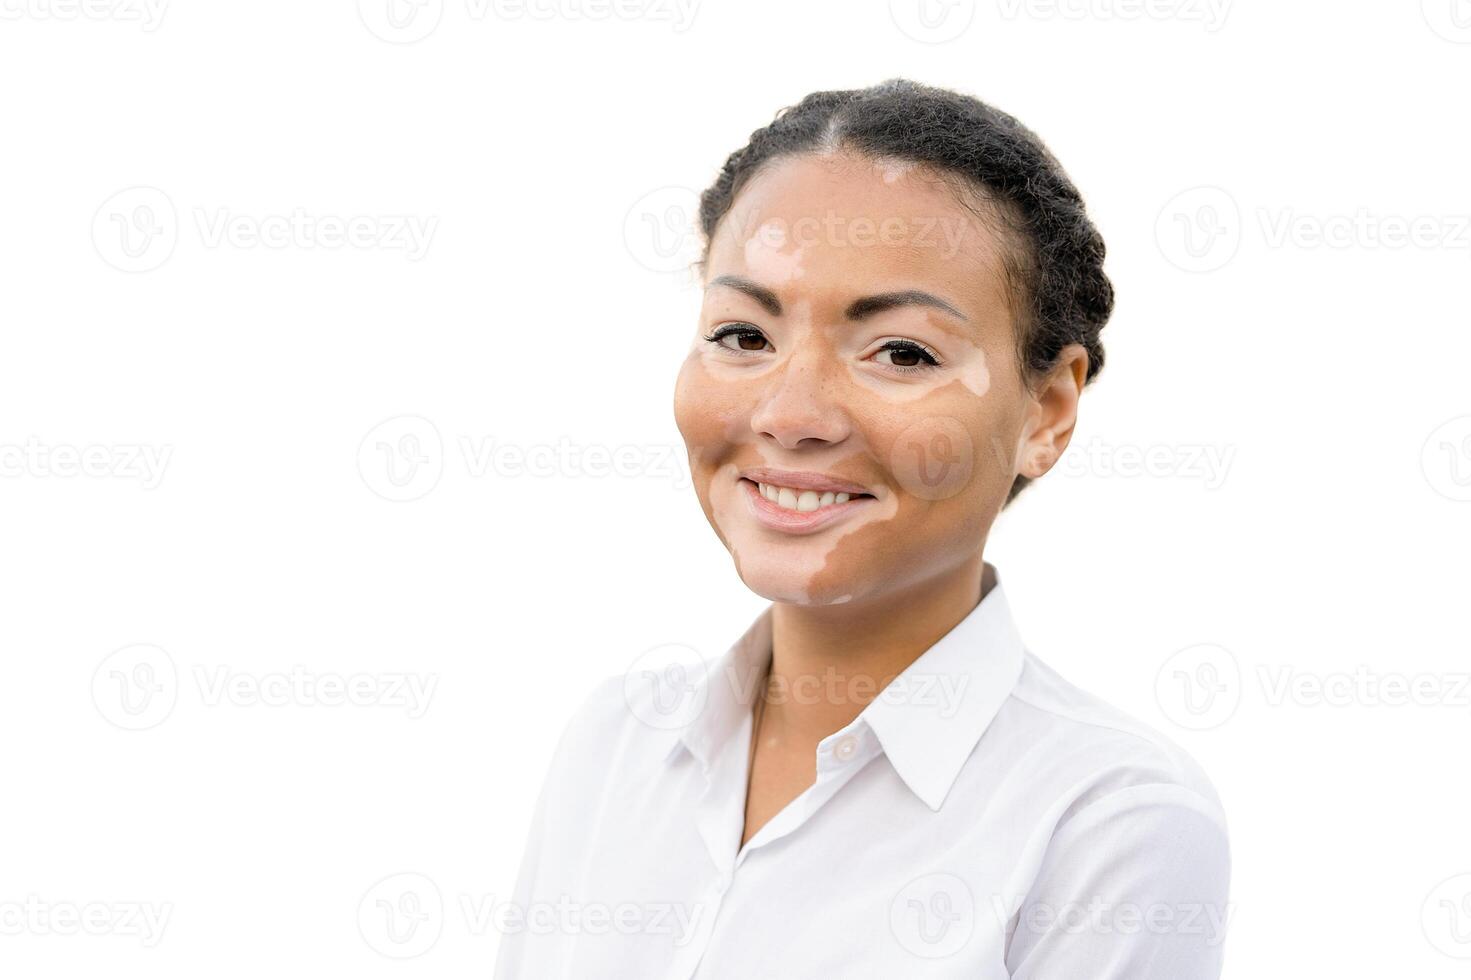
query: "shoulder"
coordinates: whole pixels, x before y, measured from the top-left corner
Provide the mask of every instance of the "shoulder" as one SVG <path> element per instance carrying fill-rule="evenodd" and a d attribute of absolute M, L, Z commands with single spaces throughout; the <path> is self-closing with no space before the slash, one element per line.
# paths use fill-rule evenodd
<path fill-rule="evenodd" d="M 656 679 L 644 678 L 637 670 L 599 676 L 587 687 L 563 725 L 556 752 L 558 762 L 570 758 L 606 768 L 616 763 L 651 758 L 670 750 L 691 711 L 693 692 L 698 692 L 702 672 L 699 665 L 693 665 L 686 671 L 681 667 L 672 678 L 662 669 Z"/>
<path fill-rule="evenodd" d="M 1018 681 L 1002 711 L 1004 729 L 1030 761 L 1033 773 L 1054 791 L 1058 829 L 1085 811 L 1095 819 L 1112 810 L 1146 803 L 1174 815 L 1180 822 L 1195 823 L 1203 820 L 1214 825 L 1224 841 L 1226 826 L 1225 813 L 1215 787 L 1197 761 L 1168 736 L 1066 680 L 1033 654 L 1027 652 Z"/>
<path fill-rule="evenodd" d="M 1013 976 L 1074 976 L 1173 980 L 1218 978 L 1230 909 L 1231 855 L 1224 814 L 1214 787 L 1194 759 L 1165 735 L 1063 679 L 1034 656 L 1026 654 L 1020 678 L 1004 707 L 1000 731 L 1017 761 L 1013 764 L 1041 813 L 1019 855 L 1010 898 L 1006 962 Z M 1094 923 L 1096 928 L 1076 929 L 1075 922 Z"/>
<path fill-rule="evenodd" d="M 1171 738 L 1065 680 L 1033 655 L 1027 653 L 1020 678 L 1002 711 L 1006 723 L 1001 728 L 1039 819 L 1021 850 L 1020 881 L 1026 907 L 1067 908 L 1096 894 L 1122 907 L 1134 902 L 1178 911 L 1182 931 L 1158 942 L 1156 950 L 1206 964 L 1199 972 L 1182 969 L 1175 976 L 1211 976 L 1228 909 L 1232 857 L 1225 813 L 1215 788 L 1199 764 Z M 1061 940 L 1018 929 L 1012 952 L 1018 955 L 1062 956 L 1062 963 L 1089 943 L 1068 943 L 1069 952 L 1045 952 L 1047 944 Z M 1204 942 L 1195 930 L 1201 920 L 1194 912 L 1209 913 L 1212 939 Z M 1114 955 L 1118 950 L 1081 950 L 1088 955 Z"/>
<path fill-rule="evenodd" d="M 560 738 L 563 746 L 580 747 L 592 744 L 605 744 L 609 738 L 618 736 L 633 718 L 626 690 L 626 675 L 620 673 L 600 676 L 584 687 L 582 695 L 566 718 Z"/>

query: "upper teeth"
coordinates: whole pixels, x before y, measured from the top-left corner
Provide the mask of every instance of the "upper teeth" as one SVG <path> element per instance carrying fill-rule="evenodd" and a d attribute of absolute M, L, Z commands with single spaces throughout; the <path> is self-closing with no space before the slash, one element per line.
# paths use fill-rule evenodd
<path fill-rule="evenodd" d="M 802 512 L 810 511 L 837 503 L 846 503 L 852 496 L 846 492 L 837 493 L 795 489 L 757 482 L 757 485 L 762 496 L 781 507 Z"/>

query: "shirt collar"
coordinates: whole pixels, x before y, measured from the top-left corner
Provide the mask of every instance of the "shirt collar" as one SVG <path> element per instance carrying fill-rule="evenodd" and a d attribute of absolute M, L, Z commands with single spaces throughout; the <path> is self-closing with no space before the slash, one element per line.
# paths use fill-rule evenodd
<path fill-rule="evenodd" d="M 986 562 L 991 588 L 969 613 L 894 679 L 842 732 L 847 733 L 865 726 L 872 730 L 893 767 L 911 791 L 932 810 L 939 809 L 974 748 L 1010 694 L 1020 676 L 1025 651 L 997 571 Z M 694 719 L 677 733 L 669 758 L 683 745 L 708 769 L 722 746 L 739 731 L 770 658 L 772 605 L 767 606 L 733 645 L 705 671 L 697 684 L 704 705 Z"/>
<path fill-rule="evenodd" d="M 712 663 L 708 663 L 703 673 L 692 685 L 692 703 L 698 712 L 687 725 L 677 730 L 666 761 L 673 758 L 681 747 L 688 749 L 705 770 L 709 770 L 720 750 L 738 731 L 745 716 L 749 714 L 772 654 L 772 605 L 768 604 L 724 654 Z"/>

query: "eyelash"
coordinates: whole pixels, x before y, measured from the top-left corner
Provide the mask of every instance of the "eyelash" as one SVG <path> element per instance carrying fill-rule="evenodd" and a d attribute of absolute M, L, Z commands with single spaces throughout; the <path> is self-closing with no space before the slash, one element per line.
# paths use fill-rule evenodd
<path fill-rule="evenodd" d="M 896 340 L 886 341 L 879 351 L 905 351 L 917 354 L 924 363 L 917 365 L 900 365 L 888 364 L 884 365 L 887 369 L 902 373 L 920 373 L 938 368 L 940 364 L 938 355 L 927 346 L 911 340 Z"/>
<path fill-rule="evenodd" d="M 941 363 L 938 354 L 930 348 L 916 341 L 895 339 L 885 342 L 878 351 L 903 351 L 915 353 L 926 362 L 919 365 L 882 365 L 888 370 L 900 373 L 920 373 L 939 367 Z M 733 323 L 723 325 L 704 338 L 727 352 L 741 356 L 760 354 L 760 350 L 744 350 L 727 346 L 720 342 L 727 336 L 753 334 L 766 339 L 759 329 L 749 323 Z"/>
<path fill-rule="evenodd" d="M 764 336 L 754 325 L 746 323 L 731 323 L 720 326 L 704 339 L 712 343 L 726 351 L 741 356 L 746 356 L 762 353 L 762 351 L 754 350 L 745 350 L 729 347 L 720 342 L 725 336 L 753 334 L 765 340 Z"/>

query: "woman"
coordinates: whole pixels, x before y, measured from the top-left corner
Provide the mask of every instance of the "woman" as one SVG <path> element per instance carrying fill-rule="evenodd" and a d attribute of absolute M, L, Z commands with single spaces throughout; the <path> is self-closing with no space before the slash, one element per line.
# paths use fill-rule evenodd
<path fill-rule="evenodd" d="M 780 978 L 1010 978 L 1192 980 L 1219 976 L 1229 871 L 1225 821 L 1206 776 L 1172 743 L 1063 681 L 1024 648 L 984 542 L 1001 507 L 1058 461 L 1074 430 L 1080 393 L 1103 365 L 1099 335 L 1113 307 L 1102 242 L 1071 182 L 1035 135 L 1009 116 L 966 96 L 897 79 L 865 90 L 814 93 L 751 137 L 701 198 L 703 312 L 676 386 L 675 409 L 701 506 L 746 586 L 772 602 L 724 656 L 693 673 L 633 671 L 602 684 L 567 727 L 546 780 L 513 901 L 503 909 L 497 978 Z"/>

